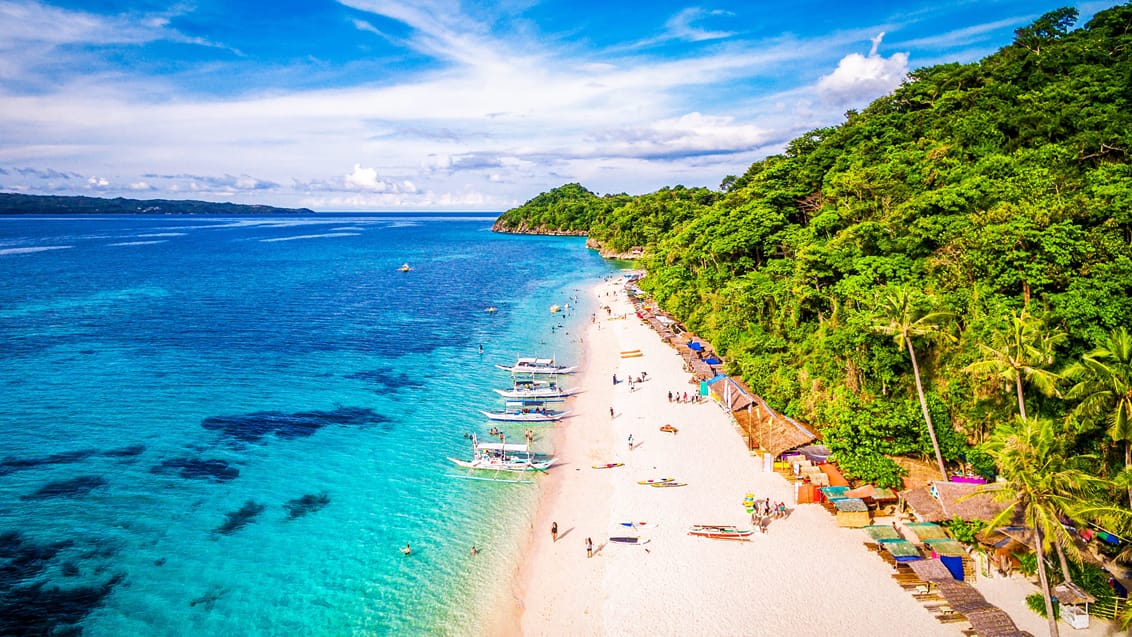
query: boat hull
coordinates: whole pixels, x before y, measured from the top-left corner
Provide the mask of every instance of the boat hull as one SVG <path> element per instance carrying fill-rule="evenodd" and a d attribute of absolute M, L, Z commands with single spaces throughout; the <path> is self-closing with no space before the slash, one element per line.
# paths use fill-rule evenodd
<path fill-rule="evenodd" d="M 520 414 L 505 412 L 495 412 L 480 410 L 483 415 L 492 420 L 498 421 L 521 422 L 533 423 L 536 422 L 557 422 L 571 412 L 568 411 L 559 412 L 548 414 L 540 414 L 532 413 Z"/>
<path fill-rule="evenodd" d="M 510 399 L 546 399 L 565 398 L 576 394 L 582 391 L 578 388 L 572 388 L 570 389 L 542 390 L 525 391 L 521 390 L 508 390 L 494 389 L 500 396 Z"/>
<path fill-rule="evenodd" d="M 522 374 L 543 375 L 571 374 L 576 372 L 578 368 L 575 366 L 528 366 L 519 365 L 509 366 L 496 364 L 496 368 L 518 375 Z"/>
<path fill-rule="evenodd" d="M 514 473 L 522 473 L 532 471 L 545 471 L 554 464 L 556 458 L 532 462 L 516 461 L 470 461 L 449 457 L 448 460 L 461 467 L 474 470 L 493 471 L 500 471 Z"/>
<path fill-rule="evenodd" d="M 688 534 L 690 535 L 712 539 L 733 540 L 737 540 L 741 541 L 748 540 L 754 533 L 754 529 L 739 529 L 735 527 L 727 526 L 694 526 L 689 529 Z"/>

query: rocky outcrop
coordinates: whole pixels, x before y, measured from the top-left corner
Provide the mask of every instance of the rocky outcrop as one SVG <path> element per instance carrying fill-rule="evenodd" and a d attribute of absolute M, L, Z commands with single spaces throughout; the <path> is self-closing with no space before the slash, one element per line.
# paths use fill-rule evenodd
<path fill-rule="evenodd" d="M 619 252 L 607 249 L 597 240 L 591 238 L 586 241 L 586 247 L 598 251 L 600 256 L 607 259 L 630 260 L 641 259 L 644 255 L 646 249 L 642 246 L 635 246 L 624 252 Z"/>
<path fill-rule="evenodd" d="M 517 226 L 512 227 L 504 223 L 502 217 L 493 224 L 492 228 L 493 232 L 516 234 L 545 235 L 543 236 L 587 236 L 587 231 L 583 230 L 566 230 L 554 229 L 543 226 L 534 227 L 521 223 Z"/>

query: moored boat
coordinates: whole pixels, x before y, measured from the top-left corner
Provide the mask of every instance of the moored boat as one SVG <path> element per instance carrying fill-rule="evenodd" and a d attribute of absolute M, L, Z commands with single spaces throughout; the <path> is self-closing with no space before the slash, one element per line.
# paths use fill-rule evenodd
<path fill-rule="evenodd" d="M 543 399 L 564 398 L 580 392 L 581 388 L 564 388 L 555 381 L 532 379 L 515 379 L 512 389 L 495 389 L 493 390 L 505 398 L 539 398 Z"/>
<path fill-rule="evenodd" d="M 532 423 L 543 422 L 556 422 L 569 414 L 571 410 L 557 410 L 547 409 L 543 400 L 518 400 L 514 401 L 507 401 L 503 410 L 495 411 L 479 410 L 490 420 Z"/>
<path fill-rule="evenodd" d="M 519 357 L 514 365 L 504 365 L 496 364 L 497 368 L 507 371 L 513 374 L 535 374 L 539 375 L 558 374 L 568 374 L 576 372 L 578 367 L 557 364 L 553 358 L 545 358 Z"/>
<path fill-rule="evenodd" d="M 532 452 L 528 444 L 520 444 L 501 442 L 479 442 L 474 432 L 471 437 L 473 454 L 471 461 L 448 457 L 448 459 L 458 466 L 471 469 L 517 473 L 531 471 L 544 471 L 554 464 L 557 458 L 543 458 Z"/>
<path fill-rule="evenodd" d="M 733 525 L 694 525 L 689 528 L 688 534 L 700 537 L 715 539 L 740 540 L 748 540 L 755 530 L 751 529 L 741 529 Z"/>

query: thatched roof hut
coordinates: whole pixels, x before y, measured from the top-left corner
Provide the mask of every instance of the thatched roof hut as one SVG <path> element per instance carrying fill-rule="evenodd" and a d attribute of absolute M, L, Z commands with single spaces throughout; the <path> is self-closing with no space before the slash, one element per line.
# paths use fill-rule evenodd
<path fill-rule="evenodd" d="M 967 520 L 991 521 L 1010 504 L 998 501 L 994 497 L 995 485 L 983 485 L 937 481 L 933 481 L 929 485 L 901 492 L 900 497 L 918 520 L 925 522 L 939 522 L 948 521 L 955 517 Z"/>
<path fill-rule="evenodd" d="M 727 376 L 718 376 L 711 381 L 710 388 L 713 395 L 732 413 L 748 440 L 750 448 L 760 447 L 775 456 L 807 444 L 816 439 L 816 435 L 806 426 L 773 410 L 763 399 L 749 389 L 742 381 Z"/>

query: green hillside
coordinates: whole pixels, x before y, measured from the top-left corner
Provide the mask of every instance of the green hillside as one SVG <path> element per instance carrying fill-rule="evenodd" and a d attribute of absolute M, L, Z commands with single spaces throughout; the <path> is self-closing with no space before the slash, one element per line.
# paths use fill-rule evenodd
<path fill-rule="evenodd" d="M 952 465 L 990 473 L 993 464 L 975 445 L 1021 410 L 1072 425 L 1075 448 L 1103 453 L 1102 474 L 1113 476 L 1125 466 L 1132 425 L 1117 430 L 1098 410 L 1081 409 L 1079 375 L 1047 383 L 1047 372 L 1060 373 L 1132 319 L 1132 5 L 1101 12 L 1079 29 L 1074 9 L 1054 11 L 1018 32 L 1013 43 L 978 63 L 941 65 L 917 70 L 903 86 L 834 127 L 816 130 L 789 142 L 784 153 L 755 163 L 742 175 L 725 177 L 720 191 L 676 187 L 641 196 L 598 197 L 573 183 L 501 216 L 497 228 L 586 231 L 595 242 L 620 249 L 641 244 L 648 275 L 641 284 L 661 305 L 721 350 L 732 372 L 784 412 L 819 426 L 845 470 L 892 485 L 900 474 L 887 455 L 934 457 L 907 347 L 894 343 L 892 310 L 902 310 L 905 319 L 930 315 L 911 332 L 928 412 L 937 431 L 942 455 Z M 569 206 L 532 205 L 538 202 L 569 200 Z M 1021 374 L 1023 404 L 1013 378 Z"/>

